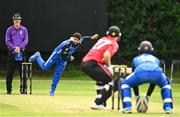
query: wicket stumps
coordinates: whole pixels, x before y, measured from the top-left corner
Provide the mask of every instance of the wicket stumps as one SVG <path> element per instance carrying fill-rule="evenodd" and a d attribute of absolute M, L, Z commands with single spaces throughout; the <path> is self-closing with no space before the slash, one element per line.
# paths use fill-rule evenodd
<path fill-rule="evenodd" d="M 112 93 L 112 110 L 114 110 L 114 104 L 115 100 L 114 97 L 115 99 L 115 94 L 114 83 L 116 78 L 125 78 L 128 74 L 132 73 L 132 68 L 127 67 L 127 65 L 113 65 L 114 75 L 112 80 L 113 84 Z M 120 99 L 121 95 L 119 91 L 118 92 L 118 98 L 117 105 L 117 109 L 120 110 Z"/>
<path fill-rule="evenodd" d="M 28 79 L 30 83 L 29 84 L 30 94 L 32 94 L 32 63 L 28 62 L 22 62 L 21 69 L 22 70 L 21 75 L 20 84 L 21 86 L 26 85 L 27 87 L 28 83 L 27 85 Z M 27 88 L 28 90 L 28 87 Z"/>

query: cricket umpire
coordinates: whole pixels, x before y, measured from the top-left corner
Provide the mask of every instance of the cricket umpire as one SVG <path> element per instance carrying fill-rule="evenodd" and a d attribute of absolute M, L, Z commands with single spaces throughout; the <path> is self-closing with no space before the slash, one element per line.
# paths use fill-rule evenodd
<path fill-rule="evenodd" d="M 28 32 L 26 28 L 27 27 L 22 26 L 21 23 L 22 18 L 19 13 L 15 13 L 13 17 L 12 18 L 13 25 L 11 26 L 7 29 L 5 39 L 8 50 L 7 68 L 6 82 L 6 86 L 7 94 L 9 94 L 10 95 L 12 91 L 12 85 L 13 77 L 15 69 L 18 69 L 19 71 L 20 78 L 22 78 L 21 73 L 21 64 L 25 59 L 25 57 L 24 52 L 26 47 L 28 43 Z M 26 94 L 27 92 L 27 87 L 25 82 L 27 81 L 23 80 L 23 84 L 24 85 L 20 86 L 20 93 L 22 94 Z"/>

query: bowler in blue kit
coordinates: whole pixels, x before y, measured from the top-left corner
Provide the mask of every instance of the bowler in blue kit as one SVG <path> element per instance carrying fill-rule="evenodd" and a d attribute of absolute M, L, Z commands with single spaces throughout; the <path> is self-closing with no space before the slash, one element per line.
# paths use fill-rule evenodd
<path fill-rule="evenodd" d="M 161 93 L 163 101 L 163 108 L 166 114 L 167 113 L 172 113 L 172 100 L 171 87 L 169 83 L 168 82 L 167 78 L 163 72 L 160 66 L 160 60 L 152 54 L 154 49 L 150 41 L 144 41 L 142 42 L 141 42 L 138 49 L 140 54 L 133 59 L 133 63 L 134 71 L 133 73 L 126 77 L 126 79 L 121 81 L 121 88 L 120 88 L 122 96 L 123 104 L 123 112 L 126 113 L 131 113 L 131 106 L 132 108 L 131 99 L 131 93 L 130 89 L 131 87 L 135 87 L 145 83 L 149 83 L 157 85 L 161 88 Z"/>
<path fill-rule="evenodd" d="M 29 58 L 29 62 L 37 61 L 38 65 L 40 66 L 42 70 L 48 70 L 52 65 L 56 64 L 56 67 L 55 72 L 52 78 L 52 82 L 50 92 L 50 96 L 54 96 L 54 93 L 58 83 L 64 70 L 67 63 L 67 61 L 73 61 L 74 59 L 74 57 L 72 55 L 77 49 L 81 43 L 85 38 L 94 39 L 98 38 L 98 35 L 96 34 L 92 36 L 87 36 L 81 37 L 81 34 L 79 33 L 74 33 L 71 38 L 64 41 L 58 46 L 56 47 L 50 56 L 47 61 L 44 61 L 41 56 L 40 53 L 41 52 L 37 52 Z"/>

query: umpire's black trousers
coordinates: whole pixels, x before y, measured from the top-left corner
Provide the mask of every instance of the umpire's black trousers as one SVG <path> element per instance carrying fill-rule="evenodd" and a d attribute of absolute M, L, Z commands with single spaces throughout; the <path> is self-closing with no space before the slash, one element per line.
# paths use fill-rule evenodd
<path fill-rule="evenodd" d="M 7 67 L 6 82 L 6 89 L 8 94 L 10 94 L 12 90 L 12 83 L 15 69 L 16 71 L 16 68 L 19 72 L 20 77 L 22 80 L 21 71 L 22 73 L 21 66 L 22 61 L 16 61 L 15 59 L 15 55 L 13 51 L 9 50 L 8 52 Z M 27 86 L 20 86 L 20 90 L 21 92 L 21 88 L 27 88 Z M 24 53 L 25 52 L 21 52 L 23 53 L 23 61 L 25 60 Z M 25 80 L 23 80 L 24 82 L 25 82 Z M 24 83 L 22 83 L 24 84 L 26 83 Z"/>

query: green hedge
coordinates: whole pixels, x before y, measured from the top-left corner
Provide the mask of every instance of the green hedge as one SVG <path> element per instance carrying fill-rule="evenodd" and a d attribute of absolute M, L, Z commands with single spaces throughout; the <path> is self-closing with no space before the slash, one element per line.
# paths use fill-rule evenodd
<path fill-rule="evenodd" d="M 123 34 L 122 39 L 120 42 L 123 47 L 122 46 L 122 51 L 119 51 L 119 55 L 123 56 L 127 58 L 134 56 L 137 52 L 137 47 L 142 40 L 148 40 L 152 42 L 155 47 L 155 54 L 164 59 L 167 61 L 171 61 L 174 59 L 180 58 L 180 50 L 179 46 L 180 42 L 180 1 L 178 0 L 108 0 L 108 25 L 119 25 Z"/>

